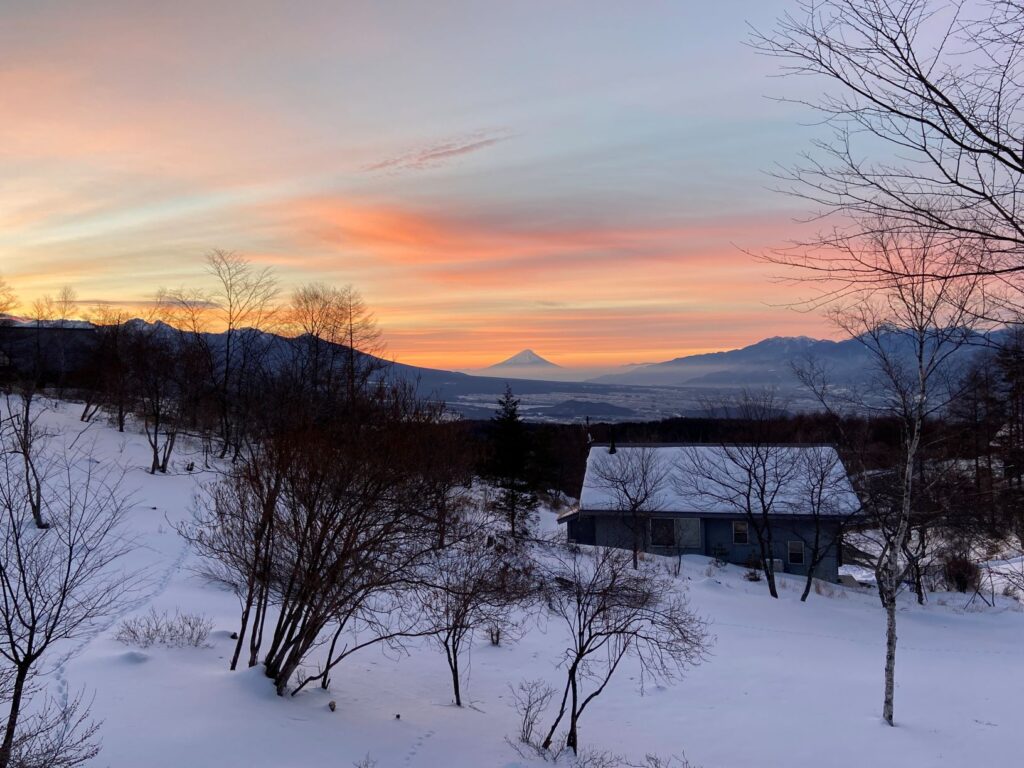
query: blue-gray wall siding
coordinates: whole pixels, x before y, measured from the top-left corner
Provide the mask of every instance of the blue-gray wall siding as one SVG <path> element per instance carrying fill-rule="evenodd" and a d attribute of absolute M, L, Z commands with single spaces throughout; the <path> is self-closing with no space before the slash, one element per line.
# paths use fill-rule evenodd
<path fill-rule="evenodd" d="M 745 545 L 733 544 L 732 519 L 701 518 L 702 548 L 683 549 L 684 554 L 699 554 L 715 556 L 720 550 L 725 561 L 740 565 L 760 559 L 760 553 L 754 529 L 749 530 L 749 543 Z M 773 521 L 772 528 L 774 557 L 783 562 L 785 572 L 797 575 L 806 575 L 814 533 L 814 521 Z M 599 515 L 595 517 L 595 545 L 630 549 L 633 545 L 633 532 L 628 519 L 617 517 Z M 838 563 L 836 547 L 831 545 L 816 569 L 815 577 L 834 582 L 838 580 Z M 805 565 L 797 565 L 788 563 L 788 544 L 789 540 L 805 542 Z M 660 554 L 676 554 L 677 550 L 668 550 L 652 547 L 645 532 L 642 545 L 644 550 Z M 826 544 L 835 538 L 834 524 L 823 523 L 822 540 Z M 567 532 L 572 537 L 572 529 Z"/>

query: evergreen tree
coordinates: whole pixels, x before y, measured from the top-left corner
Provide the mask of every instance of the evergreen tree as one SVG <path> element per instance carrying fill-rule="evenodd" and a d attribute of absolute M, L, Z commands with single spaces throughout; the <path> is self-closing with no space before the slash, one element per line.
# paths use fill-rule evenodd
<path fill-rule="evenodd" d="M 507 385 L 504 395 L 498 400 L 498 410 L 491 423 L 490 437 L 491 447 L 488 475 L 499 491 L 496 505 L 497 509 L 507 522 L 513 537 L 521 537 L 528 534 L 533 522 L 538 502 L 534 489 L 535 467 L 531 437 L 519 413 L 519 401 L 513 394 L 511 387 Z"/>

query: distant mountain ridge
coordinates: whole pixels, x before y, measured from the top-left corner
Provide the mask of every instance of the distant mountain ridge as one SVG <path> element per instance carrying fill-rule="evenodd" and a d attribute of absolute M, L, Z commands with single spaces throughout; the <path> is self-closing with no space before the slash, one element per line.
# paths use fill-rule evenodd
<path fill-rule="evenodd" d="M 740 349 L 680 357 L 662 362 L 622 368 L 616 373 L 584 381 L 567 379 L 579 372 L 544 361 L 539 365 L 484 369 L 470 373 L 424 368 L 380 359 L 383 374 L 410 383 L 422 397 L 441 400 L 468 418 L 489 419 L 494 412 L 498 398 L 510 384 L 516 396 L 523 399 L 524 417 L 531 420 L 578 421 L 587 418 L 617 421 L 703 415 L 703 398 L 716 397 L 722 390 L 771 386 L 779 390 L 794 409 L 814 409 L 818 405 L 794 375 L 793 363 L 812 358 L 826 368 L 832 385 L 842 388 L 870 388 L 876 367 L 869 351 L 857 340 L 830 341 L 801 337 L 772 337 Z M 86 364 L 96 339 L 96 327 L 83 323 L 70 326 L 28 323 L 0 324 L 0 365 L 32 371 L 37 355 L 41 354 L 43 383 L 55 381 L 57 368 L 73 371 Z M 290 338 L 246 328 L 238 333 L 262 340 L 269 365 L 286 361 L 309 337 Z M 1016 330 L 1005 328 L 977 335 L 977 343 L 962 349 L 943 366 L 957 376 L 976 355 L 984 354 L 986 347 L 1006 340 Z M 171 326 L 135 319 L 127 323 L 139 329 L 149 328 L 160 334 L 178 334 Z M 888 337 L 894 349 L 910 361 L 907 339 L 895 333 Z M 227 336 L 222 333 L 203 334 L 211 349 L 222 350 Z"/>
<path fill-rule="evenodd" d="M 479 418 L 490 418 L 497 406 L 497 401 L 511 381 L 497 370 L 494 375 L 477 375 L 447 370 L 421 367 L 356 353 L 375 361 L 385 374 L 412 384 L 421 397 L 444 400 L 455 409 Z M 83 366 L 94 348 L 98 326 L 84 322 L 60 326 L 25 321 L 21 323 L 0 324 L 0 359 L 16 368 L 31 369 L 38 347 L 51 376 L 59 364 L 57 350 L 61 350 L 66 359 L 62 362 L 73 369 Z M 574 381 L 552 381 L 533 375 L 514 379 L 514 390 L 517 396 L 569 399 L 583 397 L 601 398 L 624 388 Z M 287 337 L 246 327 L 236 333 L 258 338 L 271 365 L 276 361 L 285 361 L 305 337 Z M 156 333 L 172 336 L 179 332 L 161 321 L 150 322 L 136 318 L 125 323 L 136 330 L 152 329 Z M 200 334 L 212 349 L 222 350 L 227 337 L 225 333 L 205 332 Z M 545 361 L 550 371 L 559 371 L 559 366 Z M 37 344 L 37 333 L 42 335 L 42 344 Z M 326 342 L 319 342 L 327 346 L 341 346 Z"/>
<path fill-rule="evenodd" d="M 775 336 L 738 349 L 679 357 L 663 362 L 633 367 L 629 370 L 589 379 L 592 383 L 641 386 L 725 387 L 750 386 L 775 386 L 783 388 L 800 386 L 792 367 L 799 362 L 812 359 L 826 367 L 834 383 L 841 386 L 849 386 L 864 382 L 874 369 L 874 359 L 871 352 L 856 338 L 838 341 L 814 339 L 806 336 L 790 337 Z M 977 334 L 978 345 L 967 345 L 950 359 L 950 366 L 967 360 L 987 342 L 997 342 L 1008 330 L 1000 329 L 984 334 Z M 884 343 L 891 343 L 897 356 L 909 353 L 906 338 L 892 333 Z"/>

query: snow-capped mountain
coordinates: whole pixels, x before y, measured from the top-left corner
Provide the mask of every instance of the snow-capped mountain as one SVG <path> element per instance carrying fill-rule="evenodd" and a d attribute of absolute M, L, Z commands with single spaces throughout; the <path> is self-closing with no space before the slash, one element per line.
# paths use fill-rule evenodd
<path fill-rule="evenodd" d="M 524 349 L 518 353 L 500 362 L 488 367 L 484 370 L 494 371 L 506 368 L 539 368 L 556 369 L 562 367 L 547 360 L 539 355 L 531 349 Z"/>

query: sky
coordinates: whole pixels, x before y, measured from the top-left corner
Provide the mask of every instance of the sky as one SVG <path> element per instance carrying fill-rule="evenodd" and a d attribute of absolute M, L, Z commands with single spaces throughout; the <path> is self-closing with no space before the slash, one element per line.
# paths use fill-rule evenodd
<path fill-rule="evenodd" d="M 391 357 L 406 363 L 464 369 L 488 365 L 527 347 L 562 365 L 597 367 L 649 361 L 741 346 L 771 335 L 830 335 L 824 319 L 788 308 L 800 289 L 779 283 L 777 271 L 751 256 L 793 238 L 805 204 L 774 191 L 768 170 L 794 161 L 814 132 L 797 108 L 767 97 L 788 94 L 775 65 L 746 46 L 750 25 L 765 29 L 793 0 L 487 2 L 351 0 L 176 2 L 0 0 L 0 271 L 25 303 L 71 284 L 85 309 L 98 302 L 145 303 L 160 289 L 199 286 L 204 254 L 214 248 L 237 250 L 259 265 L 272 265 L 286 289 L 312 280 L 357 286 L 376 313 Z"/>

